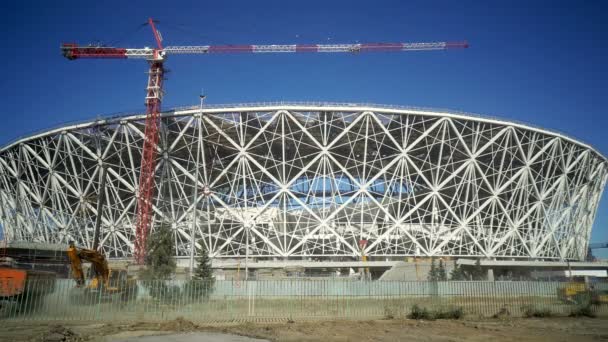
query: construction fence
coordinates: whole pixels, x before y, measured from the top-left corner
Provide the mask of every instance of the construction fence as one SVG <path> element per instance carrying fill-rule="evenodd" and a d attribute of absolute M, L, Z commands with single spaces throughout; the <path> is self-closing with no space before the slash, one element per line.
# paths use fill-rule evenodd
<path fill-rule="evenodd" d="M 502 315 L 521 317 L 537 312 L 554 315 L 569 315 L 582 309 L 595 315 L 608 316 L 608 282 L 590 285 L 559 282 L 507 281 L 419 282 L 332 280 L 277 280 L 196 282 L 192 281 L 127 281 L 111 285 L 102 291 L 75 287 L 73 280 L 52 280 L 27 281 L 24 293 L 12 298 L 4 298 L 0 303 L 0 320 L 32 320 L 129 321 L 155 321 L 175 319 L 179 317 L 197 322 L 215 322 L 257 318 L 284 320 L 325 318 L 338 319 L 365 318 L 399 318 L 408 316 L 415 305 L 428 311 L 459 310 L 466 316 L 487 317 Z"/>

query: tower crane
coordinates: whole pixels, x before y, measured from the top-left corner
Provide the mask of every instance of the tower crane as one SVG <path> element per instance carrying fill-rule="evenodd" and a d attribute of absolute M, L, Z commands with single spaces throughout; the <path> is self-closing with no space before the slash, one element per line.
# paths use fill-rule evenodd
<path fill-rule="evenodd" d="M 147 108 L 146 114 L 143 151 L 141 158 L 141 169 L 139 177 L 136 230 L 136 237 L 134 255 L 136 262 L 140 264 L 144 262 L 146 247 L 146 241 L 151 222 L 152 212 L 152 203 L 154 196 L 154 181 L 160 120 L 161 103 L 163 95 L 164 62 L 168 55 L 191 54 L 236 53 L 325 53 L 396 52 L 440 50 L 467 48 L 468 44 L 464 42 L 430 42 L 408 43 L 368 43 L 346 44 L 309 44 L 267 45 L 171 46 L 163 47 L 161 34 L 156 27 L 157 21 L 149 18 L 147 24 L 151 27 L 156 43 L 156 48 L 145 47 L 141 48 L 125 48 L 101 46 L 86 46 L 73 43 L 64 43 L 61 47 L 63 55 L 70 60 L 93 58 L 102 59 L 140 59 L 148 61 L 149 67 L 148 79 L 145 102 Z"/>

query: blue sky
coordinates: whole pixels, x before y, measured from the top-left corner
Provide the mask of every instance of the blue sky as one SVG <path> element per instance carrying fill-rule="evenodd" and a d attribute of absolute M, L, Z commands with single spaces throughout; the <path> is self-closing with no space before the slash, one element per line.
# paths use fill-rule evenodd
<path fill-rule="evenodd" d="M 196 104 L 200 90 L 204 87 L 209 103 L 224 103 L 290 100 L 350 101 L 446 108 L 498 116 L 521 121 L 564 132 L 594 146 L 604 154 L 608 154 L 607 123 L 604 97 L 607 93 L 608 61 L 608 1 L 569 2 L 505 1 L 410 1 L 151 1 L 14 1 L 0 5 L 4 76 L 0 82 L 3 104 L 0 144 L 5 144 L 16 137 L 66 122 L 89 119 L 101 114 L 143 110 L 146 64 L 142 61 L 105 60 L 67 61 L 60 55 L 59 46 L 62 42 L 88 43 L 98 41 L 110 45 L 130 47 L 154 46 L 149 28 L 139 26 L 150 16 L 157 18 L 166 45 L 299 43 L 468 40 L 472 47 L 464 51 L 360 54 L 307 54 L 174 56 L 165 63 L 169 69 L 164 107 Z M 608 202 L 603 196 L 591 241 L 608 241 Z M 598 255 L 608 258 L 608 249 Z"/>

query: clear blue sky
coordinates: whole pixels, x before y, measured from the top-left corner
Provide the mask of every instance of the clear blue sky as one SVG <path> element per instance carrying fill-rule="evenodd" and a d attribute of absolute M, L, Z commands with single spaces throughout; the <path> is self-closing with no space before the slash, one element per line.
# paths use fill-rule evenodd
<path fill-rule="evenodd" d="M 395 1 L 150 1 L 13 1 L 0 4 L 3 75 L 1 85 L 3 106 L 0 139 L 1 146 L 20 135 L 69 121 L 93 118 L 98 114 L 143 110 L 146 64 L 142 61 L 67 61 L 59 53 L 61 42 L 87 43 L 97 41 L 111 45 L 130 47 L 153 46 L 153 38 L 148 27 L 138 28 L 149 16 L 158 18 L 165 45 L 176 45 L 350 42 L 467 40 L 472 44 L 469 50 L 390 54 L 316 54 L 173 56 L 166 64 L 169 70 L 164 107 L 195 104 L 203 87 L 210 103 L 225 103 L 278 100 L 313 100 L 367 102 L 447 108 L 500 116 L 562 131 L 593 145 L 604 154 L 608 154 L 607 125 L 605 98 L 608 88 L 608 1 L 567 2 L 495 1 L 490 5 L 480 1 L 413 2 Z M 608 202 L 604 195 L 591 239 L 596 242 L 608 240 Z M 599 255 L 608 257 L 605 249 Z"/>

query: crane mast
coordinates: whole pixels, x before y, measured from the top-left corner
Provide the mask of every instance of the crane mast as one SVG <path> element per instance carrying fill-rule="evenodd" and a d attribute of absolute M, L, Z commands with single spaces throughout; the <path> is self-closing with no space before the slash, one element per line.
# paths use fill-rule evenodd
<path fill-rule="evenodd" d="M 150 17 L 148 22 L 154 34 L 158 49 L 153 50 L 152 58 L 148 60 L 149 64 L 148 82 L 146 90 L 146 106 L 145 137 L 141 161 L 141 166 L 138 191 L 139 191 L 137 210 L 136 236 L 134 254 L 135 259 L 138 264 L 143 264 L 145 259 L 146 243 L 148 233 L 151 223 L 154 193 L 156 160 L 157 148 L 159 136 L 158 132 L 160 123 L 160 115 L 163 90 L 162 88 L 164 76 L 164 61 L 162 51 L 163 49 L 160 34 L 156 29 L 154 20 Z"/>
<path fill-rule="evenodd" d="M 157 146 L 159 137 L 160 114 L 162 95 L 162 86 L 164 74 L 163 61 L 150 61 L 150 66 L 147 89 L 146 102 L 145 139 L 142 153 L 139 185 L 138 208 L 135 247 L 135 257 L 138 263 L 142 265 L 145 255 L 146 239 L 151 222 L 154 193 Z"/>
<path fill-rule="evenodd" d="M 63 55 L 69 60 L 93 58 L 108 59 L 146 59 L 149 64 L 148 79 L 145 102 L 146 106 L 145 137 L 141 160 L 141 167 L 137 192 L 137 209 L 136 236 L 134 250 L 134 256 L 137 264 L 143 264 L 146 256 L 146 244 L 152 219 L 155 181 L 155 174 L 159 133 L 161 105 L 163 94 L 164 62 L 166 56 L 173 54 L 258 53 L 352 53 L 375 52 L 398 52 L 442 50 L 468 48 L 468 42 L 434 42 L 412 43 L 368 43 L 346 44 L 292 44 L 270 45 L 233 45 L 173 46 L 163 47 L 161 34 L 156 28 L 154 19 L 149 18 L 148 23 L 152 30 L 156 44 L 156 48 L 123 48 L 100 46 L 83 46 L 73 43 L 64 43 L 61 47 Z"/>

